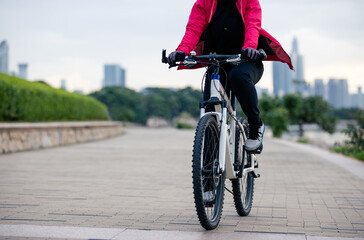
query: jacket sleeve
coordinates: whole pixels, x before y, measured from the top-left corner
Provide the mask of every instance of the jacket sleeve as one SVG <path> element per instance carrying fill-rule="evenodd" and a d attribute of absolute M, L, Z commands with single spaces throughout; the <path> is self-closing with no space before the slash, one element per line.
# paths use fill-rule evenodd
<path fill-rule="evenodd" d="M 244 43 L 243 48 L 252 48 L 256 49 L 258 45 L 258 41 L 261 27 L 262 15 L 261 6 L 260 8 L 259 0 L 247 0 L 247 4 L 245 10 L 244 16 L 245 30 L 245 39 Z"/>
<path fill-rule="evenodd" d="M 181 42 L 176 50 L 185 52 L 186 54 L 190 53 L 197 44 L 198 43 L 202 33 L 204 30 L 206 26 L 206 10 L 204 6 L 204 0 L 197 0 L 193 7 L 186 27 L 186 31 L 184 36 Z"/>

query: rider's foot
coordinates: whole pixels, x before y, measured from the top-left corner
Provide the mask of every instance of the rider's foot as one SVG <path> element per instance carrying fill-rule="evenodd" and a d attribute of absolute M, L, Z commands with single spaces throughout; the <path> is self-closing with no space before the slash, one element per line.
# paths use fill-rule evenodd
<path fill-rule="evenodd" d="M 263 146 L 262 142 L 265 129 L 265 127 L 264 123 L 261 122 L 257 124 L 249 124 L 249 136 L 247 142 L 246 140 L 245 148 L 248 152 L 257 154 L 261 153 Z"/>
<path fill-rule="evenodd" d="M 213 193 L 213 191 L 205 191 L 207 192 L 203 192 L 203 199 L 204 203 L 210 203 L 214 201 L 215 197 Z"/>

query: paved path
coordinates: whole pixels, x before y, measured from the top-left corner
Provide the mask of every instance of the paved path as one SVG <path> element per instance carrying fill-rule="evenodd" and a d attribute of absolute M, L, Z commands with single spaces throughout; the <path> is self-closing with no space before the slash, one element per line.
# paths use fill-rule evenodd
<path fill-rule="evenodd" d="M 327 160 L 327 155 L 320 158 L 320 151 L 307 151 L 307 147 L 302 147 L 267 138 L 265 140 L 264 153 L 259 158 L 261 178 L 257 180 L 253 206 L 250 217 L 238 217 L 235 211 L 231 194 L 226 193 L 223 215 L 218 229 L 207 234 L 199 225 L 194 208 L 191 179 L 191 151 L 194 132 L 169 129 L 156 129 L 132 128 L 127 130 L 127 134 L 113 139 L 64 147 L 5 155 L 0 156 L 0 238 L 8 239 L 24 239 L 24 237 L 47 238 L 82 238 L 127 239 L 133 236 L 137 238 L 157 236 L 156 239 L 171 238 L 209 239 L 301 239 L 323 239 L 320 237 L 355 238 L 364 238 L 364 182 L 360 174 L 364 172 L 364 164 L 353 161 L 356 172 Z"/>

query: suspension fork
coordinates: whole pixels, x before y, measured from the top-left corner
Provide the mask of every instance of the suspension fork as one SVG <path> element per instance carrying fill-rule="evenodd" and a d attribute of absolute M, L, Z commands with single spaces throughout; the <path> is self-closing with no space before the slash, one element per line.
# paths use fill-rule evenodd
<path fill-rule="evenodd" d="M 228 134 L 228 127 L 227 118 L 228 110 L 227 112 L 226 100 L 224 102 L 220 124 L 220 128 L 219 153 L 219 164 L 221 173 L 225 172 L 228 179 L 236 179 L 238 171 L 234 171 L 234 165 L 233 165 L 235 154 L 235 131 L 236 129 L 235 124 L 235 120 L 231 119 L 229 125 L 230 134 Z"/>
<path fill-rule="evenodd" d="M 231 155 L 230 154 L 226 154 L 227 146 L 227 122 L 226 124 L 227 118 L 227 111 L 226 102 L 224 101 L 222 110 L 222 114 L 220 122 L 220 131 L 219 150 L 219 164 L 221 172 L 222 174 L 225 170 L 225 163 L 227 155 Z"/>

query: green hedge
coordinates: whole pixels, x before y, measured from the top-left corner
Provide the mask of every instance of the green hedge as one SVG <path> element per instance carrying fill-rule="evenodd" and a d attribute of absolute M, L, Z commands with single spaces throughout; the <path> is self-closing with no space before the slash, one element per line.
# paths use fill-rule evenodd
<path fill-rule="evenodd" d="M 54 121 L 70 121 L 93 120 L 107 120 L 107 110 L 106 106 L 95 99 L 91 97 L 65 91 L 61 89 L 56 89 L 44 84 L 37 82 L 31 82 L 15 77 L 6 75 L 0 73 L 0 121 L 25 121 L 29 122 Z"/>

